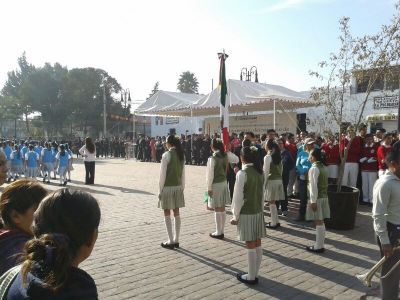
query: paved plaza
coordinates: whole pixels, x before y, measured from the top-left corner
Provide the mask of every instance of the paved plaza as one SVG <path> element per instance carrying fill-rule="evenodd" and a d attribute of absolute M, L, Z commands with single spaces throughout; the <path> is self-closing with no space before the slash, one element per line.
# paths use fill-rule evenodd
<path fill-rule="evenodd" d="M 81 267 L 94 277 L 97 284 L 100 299 L 293 299 L 364 299 L 366 295 L 378 295 L 377 280 L 371 288 L 364 288 L 354 275 L 371 267 L 380 257 L 375 243 L 370 212 L 371 208 L 360 207 L 355 231 L 327 231 L 326 246 L 327 251 L 321 256 L 306 252 L 303 247 L 314 243 L 315 233 L 312 223 L 300 223 L 292 221 L 296 214 L 296 201 L 290 203 L 291 212 L 287 218 L 281 218 L 282 227 L 276 231 L 268 230 L 266 238 L 262 240 L 263 256 L 258 286 L 247 286 L 237 281 L 235 273 L 247 270 L 247 255 L 243 243 L 237 240 L 236 227 L 228 224 L 230 218 L 228 214 L 224 241 L 212 239 L 207 235 L 214 230 L 214 214 L 206 210 L 202 199 L 205 191 L 205 167 L 186 166 L 186 207 L 181 210 L 182 228 L 179 250 L 162 249 L 159 244 L 167 238 L 161 210 L 157 208 L 157 199 L 159 164 L 119 159 L 101 159 L 96 162 L 95 186 L 83 186 L 84 168 L 81 162 L 76 163 L 71 186 L 91 192 L 99 201 L 103 212 L 98 241 L 90 258 Z"/>

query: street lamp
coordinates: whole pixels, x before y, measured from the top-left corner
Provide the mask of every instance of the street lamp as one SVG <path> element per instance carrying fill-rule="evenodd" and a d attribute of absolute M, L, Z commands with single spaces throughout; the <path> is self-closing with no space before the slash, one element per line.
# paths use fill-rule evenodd
<path fill-rule="evenodd" d="M 240 76 L 240 80 L 243 81 L 243 76 L 245 77 L 245 81 L 251 81 L 252 74 L 253 75 L 255 75 L 255 82 L 259 83 L 258 82 L 258 73 L 257 68 L 256 66 L 252 66 L 249 71 L 246 67 L 243 67 L 241 70 Z"/>

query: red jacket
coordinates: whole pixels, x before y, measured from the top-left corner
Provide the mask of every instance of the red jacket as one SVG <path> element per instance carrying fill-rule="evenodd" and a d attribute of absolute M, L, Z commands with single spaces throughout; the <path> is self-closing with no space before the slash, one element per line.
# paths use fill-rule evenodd
<path fill-rule="evenodd" d="M 361 155 L 362 147 L 362 141 L 361 137 L 357 136 L 353 139 L 353 140 L 350 147 L 348 151 L 348 154 L 346 162 L 351 163 L 358 163 Z M 343 156 L 344 154 L 344 148 L 348 145 L 349 141 L 347 138 L 340 140 L 340 150 L 342 154 Z"/>
<path fill-rule="evenodd" d="M 325 152 L 326 156 L 326 164 L 329 165 L 337 165 L 340 163 L 339 146 L 338 144 L 326 143 L 322 145 L 321 149 Z"/>
<path fill-rule="evenodd" d="M 285 143 L 285 148 L 289 151 L 294 161 L 296 161 L 297 157 L 297 148 L 296 144 L 292 144 L 288 142 Z"/>
<path fill-rule="evenodd" d="M 387 166 L 385 162 L 386 155 L 391 152 L 392 148 L 391 146 L 386 146 L 383 144 L 381 144 L 378 148 L 377 153 L 377 157 L 379 170 L 386 170 L 387 168 Z"/>
<path fill-rule="evenodd" d="M 377 151 L 379 144 L 375 143 L 370 144 L 372 145 L 364 145 L 363 149 L 362 150 L 361 157 L 360 161 L 361 171 L 368 172 L 377 172 L 378 170 Z M 369 162 L 367 161 L 371 159 L 375 160 L 373 162 Z"/>

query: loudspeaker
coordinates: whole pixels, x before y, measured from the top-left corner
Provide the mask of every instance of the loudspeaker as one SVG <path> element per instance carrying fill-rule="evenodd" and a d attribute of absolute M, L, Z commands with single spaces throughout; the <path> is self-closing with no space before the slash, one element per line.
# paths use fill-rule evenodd
<path fill-rule="evenodd" d="M 306 131 L 306 113 L 300 113 L 302 114 L 297 114 L 297 126 L 296 133 L 298 134 L 302 131 Z"/>

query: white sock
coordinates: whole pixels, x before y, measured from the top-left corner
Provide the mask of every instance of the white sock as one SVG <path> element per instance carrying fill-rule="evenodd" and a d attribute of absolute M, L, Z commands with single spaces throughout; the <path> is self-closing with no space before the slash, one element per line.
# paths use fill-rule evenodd
<path fill-rule="evenodd" d="M 173 243 L 173 241 L 172 226 L 171 217 L 169 216 L 164 216 L 164 219 L 165 223 L 168 236 L 169 240 L 168 243 Z"/>
<path fill-rule="evenodd" d="M 256 258 L 257 256 L 256 271 L 255 275 L 257 278 L 259 271 L 262 259 L 262 250 L 261 246 L 257 247 L 256 248 Z"/>
<path fill-rule="evenodd" d="M 221 234 L 224 234 L 224 230 L 226 219 L 226 212 L 224 211 L 220 213 L 221 225 L 220 230 L 221 228 Z"/>
<path fill-rule="evenodd" d="M 221 233 L 221 221 L 220 212 L 215 212 L 215 216 L 216 230 L 215 235 L 220 235 Z"/>
<path fill-rule="evenodd" d="M 248 273 L 242 276 L 243 279 L 251 280 L 255 280 L 256 274 L 257 256 L 256 249 L 247 249 L 248 257 Z"/>
<path fill-rule="evenodd" d="M 314 248 L 315 249 L 319 249 L 324 248 L 325 230 L 325 226 L 324 224 L 322 225 L 317 225 L 316 228 L 316 242 Z"/>
<path fill-rule="evenodd" d="M 174 241 L 175 243 L 179 243 L 179 237 L 180 233 L 181 223 L 180 214 L 179 216 L 175 216 L 174 219 L 175 234 Z"/>
<path fill-rule="evenodd" d="M 276 226 L 278 222 L 278 215 L 277 208 L 275 203 L 270 203 L 269 208 L 270 208 L 271 220 L 271 226 Z"/>

